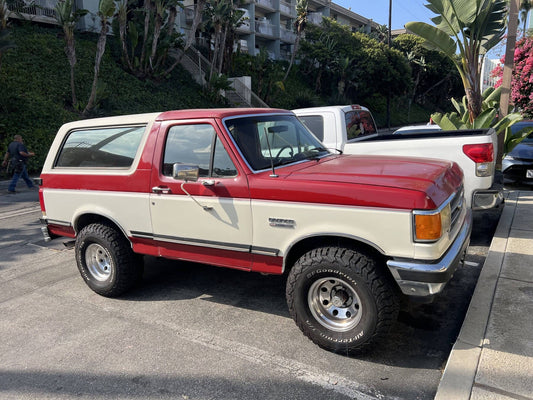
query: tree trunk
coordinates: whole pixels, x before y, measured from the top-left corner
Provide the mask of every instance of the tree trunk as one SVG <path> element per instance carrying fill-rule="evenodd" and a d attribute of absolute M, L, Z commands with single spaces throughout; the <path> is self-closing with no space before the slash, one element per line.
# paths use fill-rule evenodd
<path fill-rule="evenodd" d="M 222 73 L 222 69 L 224 61 L 224 57 L 226 49 L 226 42 L 228 26 L 227 23 L 224 27 L 220 44 L 218 64 L 217 72 L 220 74 Z"/>
<path fill-rule="evenodd" d="M 296 37 L 293 51 L 291 55 L 291 57 L 289 65 L 285 75 L 283 79 L 283 81 L 286 81 L 291 69 L 294 62 L 296 53 L 297 53 L 299 41 L 300 40 L 300 36 L 299 33 Z"/>
<path fill-rule="evenodd" d="M 156 13 L 154 30 L 152 42 L 151 54 L 149 58 L 149 66 L 151 71 L 153 72 L 155 68 L 154 61 L 157 52 L 159 37 L 160 37 L 162 24 L 163 22 L 161 16 Z"/>
<path fill-rule="evenodd" d="M 196 32 L 201 22 L 204 8 L 205 8 L 206 0 L 198 0 L 196 5 L 194 18 L 193 21 L 191 29 L 191 34 L 187 39 L 186 43 L 185 44 L 184 51 L 191 47 L 195 39 Z"/>
<path fill-rule="evenodd" d="M 119 22 L 119 36 L 121 44 L 122 50 L 122 55 L 125 66 L 133 73 L 133 69 L 127 48 L 126 39 L 127 10 L 119 10 L 118 16 Z"/>
<path fill-rule="evenodd" d="M 470 122 L 472 123 L 482 111 L 482 97 L 480 91 L 473 88 L 468 88 L 466 91 L 467 101 L 467 105 L 469 114 Z"/>
<path fill-rule="evenodd" d="M 191 29 L 191 33 L 187 39 L 183 50 L 182 54 L 178 56 L 174 63 L 165 71 L 163 75 L 167 75 L 172 72 L 181 61 L 182 58 L 185 53 L 192 45 L 195 39 L 197 29 L 200 24 L 203 15 L 203 11 L 205 7 L 206 0 L 198 0 L 195 10 L 195 14 L 192 25 Z"/>
<path fill-rule="evenodd" d="M 215 29 L 215 42 L 213 48 L 213 57 L 211 62 L 209 78 L 209 82 L 211 81 L 213 74 L 216 69 L 216 66 L 217 58 L 219 51 L 219 46 L 221 30 L 221 26 L 217 26 Z"/>
<path fill-rule="evenodd" d="M 107 21 L 102 20 L 101 22 L 102 26 L 97 45 L 95 60 L 94 74 L 91 92 L 87 105 L 82 113 L 85 115 L 93 108 L 95 103 L 96 97 L 98 78 L 101 60 L 105 51 L 107 35 L 108 28 Z"/>
<path fill-rule="evenodd" d="M 145 64 L 145 58 L 147 42 L 148 35 L 150 22 L 151 10 L 151 4 L 150 0 L 144 0 L 144 10 L 145 14 L 144 25 L 144 29 L 143 42 L 141 51 L 140 64 L 140 70 L 145 74 L 147 66 Z"/>
<path fill-rule="evenodd" d="M 75 71 L 74 69 L 77 62 L 74 40 L 74 34 L 72 31 L 72 35 L 66 35 L 66 44 L 65 51 L 70 67 L 70 76 L 71 94 L 72 104 L 75 108 L 77 103 L 77 98 L 75 92 Z"/>

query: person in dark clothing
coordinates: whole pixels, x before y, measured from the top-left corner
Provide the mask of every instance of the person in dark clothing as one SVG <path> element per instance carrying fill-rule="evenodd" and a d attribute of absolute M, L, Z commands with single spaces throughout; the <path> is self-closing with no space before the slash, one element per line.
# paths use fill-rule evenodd
<path fill-rule="evenodd" d="M 28 151 L 26 147 L 23 143 L 23 139 L 21 135 L 15 135 L 13 142 L 10 143 L 4 157 L 2 164 L 3 168 L 7 165 L 9 158 L 11 161 L 11 168 L 13 171 L 13 177 L 7 191 L 12 194 L 16 193 L 15 189 L 18 181 L 22 177 L 29 189 L 35 187 L 28 175 L 26 165 L 28 158 L 36 155 L 32 152 Z"/>

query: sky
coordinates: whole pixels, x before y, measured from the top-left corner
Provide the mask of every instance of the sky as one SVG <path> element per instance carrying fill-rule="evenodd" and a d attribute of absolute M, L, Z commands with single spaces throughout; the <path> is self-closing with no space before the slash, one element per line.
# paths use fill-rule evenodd
<path fill-rule="evenodd" d="M 392 0 L 392 29 L 402 29 L 407 22 L 416 21 L 425 22 L 431 25 L 435 25 L 430 19 L 436 16 L 433 12 L 426 8 L 424 4 L 428 4 L 426 0 Z M 389 5 L 389 0 L 333 0 L 333 2 L 362 16 L 371 19 L 381 25 L 388 25 Z M 502 44 L 497 46 L 488 53 L 489 58 L 499 58 L 505 53 L 504 45 Z"/>
<path fill-rule="evenodd" d="M 428 3 L 424 0 L 392 0 L 392 29 L 400 29 L 404 27 L 405 23 L 413 21 L 418 21 L 432 24 L 430 18 L 437 16 L 423 5 Z M 366 18 L 371 19 L 377 23 L 383 25 L 388 25 L 389 5 L 389 0 L 333 0 L 333 2 L 358 14 Z"/>

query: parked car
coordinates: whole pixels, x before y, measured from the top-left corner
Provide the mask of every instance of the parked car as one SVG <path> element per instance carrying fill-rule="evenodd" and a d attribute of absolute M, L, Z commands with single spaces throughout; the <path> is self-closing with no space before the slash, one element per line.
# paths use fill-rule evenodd
<path fill-rule="evenodd" d="M 525 128 L 530 127 L 532 132 L 525 138 L 506 155 L 502 161 L 502 171 L 504 175 L 504 180 L 516 183 L 533 183 L 533 119 L 526 121 L 520 121 L 511 126 L 511 130 L 513 134 Z"/>

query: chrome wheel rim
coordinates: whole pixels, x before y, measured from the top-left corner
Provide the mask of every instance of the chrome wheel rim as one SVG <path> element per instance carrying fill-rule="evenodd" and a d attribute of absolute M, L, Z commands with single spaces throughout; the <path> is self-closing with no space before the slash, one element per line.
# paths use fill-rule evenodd
<path fill-rule="evenodd" d="M 91 243 L 87 248 L 85 254 L 85 260 L 87 268 L 89 272 L 95 280 L 102 281 L 108 280 L 111 275 L 112 269 L 112 259 L 110 254 L 107 249 L 100 245 L 95 243 Z"/>
<path fill-rule="evenodd" d="M 360 321 L 362 313 L 362 307 L 360 299 L 352 285 L 341 279 L 334 277 L 327 277 L 315 281 L 311 286 L 308 292 L 308 305 L 311 312 L 315 319 L 323 326 L 330 330 L 338 332 L 344 332 L 353 329 Z"/>

